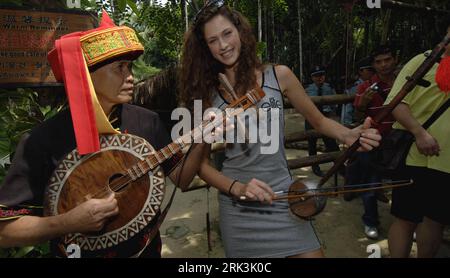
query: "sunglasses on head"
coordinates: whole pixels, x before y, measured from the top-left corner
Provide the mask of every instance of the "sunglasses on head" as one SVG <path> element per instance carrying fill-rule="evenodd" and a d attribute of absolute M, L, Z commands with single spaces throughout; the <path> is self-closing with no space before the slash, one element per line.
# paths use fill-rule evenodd
<path fill-rule="evenodd" d="M 225 0 L 210 0 L 212 1 L 208 1 L 197 13 L 194 18 L 193 23 L 195 25 L 197 24 L 200 17 L 205 10 L 212 9 L 210 10 L 214 9 L 214 12 L 218 10 L 225 5 Z"/>

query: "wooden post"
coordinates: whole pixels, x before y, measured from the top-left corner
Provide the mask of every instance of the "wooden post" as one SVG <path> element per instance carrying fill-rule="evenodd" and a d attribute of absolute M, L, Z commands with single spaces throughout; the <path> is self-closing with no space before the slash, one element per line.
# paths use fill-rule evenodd
<path fill-rule="evenodd" d="M 327 105 L 344 104 L 353 102 L 355 96 L 351 96 L 343 94 L 339 94 L 341 95 L 320 96 L 316 96 L 310 97 L 314 104 L 319 105 Z M 286 101 L 284 105 L 285 109 L 289 108 L 293 108 L 292 104 Z"/>
<path fill-rule="evenodd" d="M 289 143 L 303 141 L 310 139 L 322 138 L 323 136 L 322 134 L 315 130 L 307 130 L 309 131 L 305 131 L 295 132 L 285 136 L 285 143 Z"/>
<path fill-rule="evenodd" d="M 332 162 L 338 158 L 343 152 L 333 152 L 331 153 L 322 154 L 320 155 L 303 157 L 299 159 L 292 159 L 287 161 L 289 169 L 296 169 L 324 163 Z M 181 190 L 184 192 L 188 192 L 205 188 L 209 186 L 202 180 L 197 180 L 192 182 L 189 188 L 185 190 Z"/>
<path fill-rule="evenodd" d="M 314 156 L 309 156 L 303 157 L 299 159 L 294 159 L 288 160 L 288 165 L 289 169 L 296 169 L 309 166 L 317 165 L 334 161 L 344 153 L 342 151 L 338 151 L 336 152 L 326 153 Z"/>

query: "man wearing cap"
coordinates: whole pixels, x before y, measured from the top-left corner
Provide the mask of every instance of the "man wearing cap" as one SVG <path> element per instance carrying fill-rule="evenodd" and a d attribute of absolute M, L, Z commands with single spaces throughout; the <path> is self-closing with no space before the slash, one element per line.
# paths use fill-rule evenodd
<path fill-rule="evenodd" d="M 370 56 L 362 59 L 357 63 L 358 69 L 358 79 L 353 85 L 350 89 L 346 90 L 346 94 L 350 96 L 356 95 L 358 86 L 366 81 L 371 79 L 374 73 L 374 70 L 372 66 Z M 341 120 L 342 124 L 346 125 L 350 125 L 355 122 L 354 115 L 354 107 L 352 103 L 344 104 L 342 109 Z"/>
<path fill-rule="evenodd" d="M 132 98 L 133 90 L 132 61 L 143 53 L 143 48 L 133 30 L 124 26 L 117 27 L 104 11 L 101 26 L 89 31 L 69 34 L 57 40 L 54 48 L 49 54 L 49 60 L 57 80 L 64 83 L 70 107 L 23 136 L 16 150 L 12 165 L 0 189 L 0 247 L 27 246 L 50 240 L 52 254 L 56 256 L 65 255 L 57 243 L 57 238 L 71 233 L 87 233 L 100 231 L 108 219 L 120 213 L 114 194 L 104 199 L 91 199 L 60 215 L 43 217 L 42 208 L 47 183 L 59 161 L 76 147 L 81 155 L 100 151 L 99 134 L 110 134 L 129 133 L 146 139 L 155 149 L 159 149 L 170 143 L 170 139 L 157 114 L 145 109 L 127 104 Z M 159 234 L 152 229 L 158 217 L 154 217 L 144 229 L 124 242 L 94 254 L 93 257 L 160 257 L 161 241 Z M 197 172 L 200 156 L 197 150 L 193 150 L 183 168 L 176 166 L 182 157 L 181 153 L 161 165 L 166 175 L 174 181 L 180 181 L 179 186 L 187 186 Z"/>
<path fill-rule="evenodd" d="M 335 91 L 329 84 L 325 82 L 326 78 L 326 72 L 324 66 L 316 66 L 311 70 L 310 75 L 313 83 L 309 85 L 306 89 L 307 94 L 310 96 L 319 96 L 336 95 Z M 324 136 L 323 139 L 327 152 L 338 151 L 339 147 L 334 139 Z M 317 137 L 312 139 L 308 139 L 308 148 L 309 156 L 317 155 Z M 327 117 L 331 116 L 335 109 L 335 107 L 330 105 L 324 105 L 317 108 Z M 312 168 L 314 174 L 320 177 L 324 175 L 318 165 L 313 165 Z M 305 130 L 309 130 L 313 129 L 312 125 L 307 121 L 305 121 Z"/>

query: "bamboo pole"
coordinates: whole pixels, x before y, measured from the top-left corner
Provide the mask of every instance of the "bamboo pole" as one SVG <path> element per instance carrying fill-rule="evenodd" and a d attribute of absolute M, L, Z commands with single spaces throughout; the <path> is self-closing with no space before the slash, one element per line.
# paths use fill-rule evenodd
<path fill-rule="evenodd" d="M 338 94 L 340 95 L 320 96 L 316 96 L 310 97 L 314 104 L 319 105 L 327 105 L 344 104 L 353 102 L 355 96 L 350 96 L 342 94 Z M 286 99 L 286 102 L 284 108 L 293 108 L 292 104 L 290 104 Z"/>
<path fill-rule="evenodd" d="M 332 162 L 344 152 L 333 152 L 331 153 L 322 154 L 320 155 L 303 157 L 298 159 L 292 159 L 287 161 L 289 169 L 296 169 L 309 166 L 330 162 Z M 192 182 L 189 188 L 182 192 L 188 192 L 201 189 L 207 188 L 209 186 L 202 180 L 197 180 Z"/>
<path fill-rule="evenodd" d="M 308 156 L 297 159 L 291 159 L 287 161 L 289 169 L 296 169 L 309 166 L 317 165 L 334 161 L 344 153 L 341 151 L 336 151 L 338 152 L 333 152 L 312 156 Z"/>

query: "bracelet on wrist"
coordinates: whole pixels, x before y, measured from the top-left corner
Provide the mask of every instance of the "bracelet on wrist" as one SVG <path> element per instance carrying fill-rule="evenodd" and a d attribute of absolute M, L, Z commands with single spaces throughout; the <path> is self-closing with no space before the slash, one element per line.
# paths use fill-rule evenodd
<path fill-rule="evenodd" d="M 239 180 L 234 180 L 231 184 L 228 191 L 228 195 L 232 196 L 232 195 L 231 191 L 233 187 L 238 181 Z"/>

